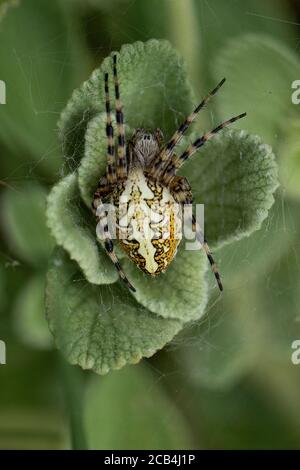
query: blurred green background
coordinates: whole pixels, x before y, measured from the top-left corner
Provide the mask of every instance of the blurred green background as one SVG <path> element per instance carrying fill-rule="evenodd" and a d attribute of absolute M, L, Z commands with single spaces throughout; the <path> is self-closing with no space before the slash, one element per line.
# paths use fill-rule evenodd
<path fill-rule="evenodd" d="M 292 342 L 300 337 L 300 216 L 300 106 L 291 103 L 292 81 L 300 78 L 300 5 L 298 1 L 276 0 L 127 0 L 7 0 L 0 3 L 0 78 L 7 86 L 7 104 L 0 106 L 0 244 L 0 339 L 6 342 L 8 364 L 0 366 L 0 448 L 35 449 L 71 448 L 80 437 L 69 432 L 80 420 L 88 447 L 114 449 L 224 449 L 300 448 L 300 367 L 291 363 Z M 233 110 L 247 111 L 250 117 L 239 126 L 262 136 L 273 148 L 278 160 L 281 185 L 276 194 L 276 201 L 262 229 L 248 238 L 219 250 L 217 256 L 227 288 L 222 299 L 212 294 L 204 319 L 185 330 L 166 348 L 149 360 L 102 377 L 66 366 L 53 346 L 44 315 L 44 278 L 53 244 L 45 224 L 45 196 L 62 171 L 62 157 L 56 129 L 56 122 L 71 93 L 111 51 L 119 49 L 122 44 L 152 38 L 168 38 L 185 58 L 197 98 L 201 97 L 225 75 L 230 84 L 198 121 L 200 127 L 212 121 L 213 113 L 223 116 Z"/>

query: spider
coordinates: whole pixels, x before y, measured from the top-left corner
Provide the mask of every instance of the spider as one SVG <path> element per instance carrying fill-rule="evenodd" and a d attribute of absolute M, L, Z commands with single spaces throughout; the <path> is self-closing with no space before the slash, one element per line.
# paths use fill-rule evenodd
<path fill-rule="evenodd" d="M 152 230 L 155 224 L 147 218 L 142 208 L 155 206 L 159 213 L 163 213 L 166 207 L 170 208 L 174 204 L 184 205 L 193 203 L 191 187 L 187 179 L 176 174 L 183 164 L 211 138 L 225 127 L 244 117 L 247 113 L 243 113 L 223 122 L 213 129 L 195 140 L 182 154 L 176 155 L 173 150 L 196 117 L 199 112 L 218 91 L 224 83 L 224 79 L 211 91 L 184 121 L 169 141 L 165 143 L 161 129 L 151 130 L 140 128 L 136 129 L 127 145 L 125 138 L 124 118 L 121 101 L 117 69 L 117 55 L 114 54 L 112 67 L 114 82 L 115 104 L 115 112 L 117 127 L 117 145 L 115 149 L 114 129 L 112 123 L 108 80 L 110 74 L 104 73 L 104 84 L 106 116 L 107 155 L 106 174 L 100 180 L 94 195 L 92 205 L 101 233 L 101 242 L 118 272 L 121 279 L 131 291 L 136 292 L 122 269 L 114 249 L 114 245 L 108 227 L 107 211 L 104 205 L 104 201 L 109 199 L 117 209 L 123 196 L 127 195 L 129 202 L 126 207 L 129 212 L 132 204 L 135 209 L 132 218 L 135 224 L 134 233 L 124 239 L 118 236 L 120 246 L 137 265 L 142 270 L 148 274 L 155 276 L 165 271 L 175 256 L 180 240 L 175 235 L 174 211 L 170 210 L 170 227 L 168 232 L 163 233 L 163 229 L 156 236 L 145 238 L 142 234 L 140 222 L 145 222 L 150 225 Z M 206 254 L 221 292 L 223 288 L 220 275 L 210 249 L 201 229 L 196 220 L 195 216 L 191 215 L 192 229 Z M 117 212 L 118 235 L 120 235 L 121 214 Z"/>

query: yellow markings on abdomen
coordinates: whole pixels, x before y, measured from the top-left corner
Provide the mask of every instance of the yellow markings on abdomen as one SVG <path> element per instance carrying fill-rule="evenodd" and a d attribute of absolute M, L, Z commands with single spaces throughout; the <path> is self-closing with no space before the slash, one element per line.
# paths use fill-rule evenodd
<path fill-rule="evenodd" d="M 141 240 L 137 251 L 140 256 L 145 260 L 145 264 L 143 264 L 143 269 L 150 274 L 155 275 L 159 267 L 159 266 L 155 259 L 156 249 L 150 240 Z"/>
<path fill-rule="evenodd" d="M 155 276 L 166 270 L 170 263 L 176 255 L 177 247 L 181 239 L 181 223 L 180 210 L 168 188 L 162 186 L 147 179 L 141 170 L 137 169 L 130 172 L 122 189 L 118 189 L 114 195 L 114 201 L 116 208 L 117 237 L 122 248 L 141 270 Z"/>

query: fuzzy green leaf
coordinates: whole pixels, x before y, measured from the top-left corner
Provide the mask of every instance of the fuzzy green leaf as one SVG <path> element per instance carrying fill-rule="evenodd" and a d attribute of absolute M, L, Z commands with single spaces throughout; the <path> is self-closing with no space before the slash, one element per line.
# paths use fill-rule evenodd
<path fill-rule="evenodd" d="M 276 144 L 280 136 L 279 132 L 287 114 L 296 112 L 296 107 L 291 101 L 292 89 L 292 82 L 300 76 L 300 62 L 298 56 L 289 49 L 282 43 L 264 35 L 246 35 L 230 41 L 219 54 L 214 67 L 214 76 L 217 81 L 224 76 L 228 79 L 226 85 L 220 92 L 218 98 L 219 109 L 225 117 L 231 115 L 233 110 L 240 112 L 246 111 L 248 114 L 247 118 L 240 121 L 236 125 L 252 133 L 260 135 L 271 145 Z"/>
<path fill-rule="evenodd" d="M 87 388 L 85 399 L 85 410 L 84 419 L 88 442 L 90 449 L 192 449 L 192 439 L 187 424 L 179 411 L 165 392 L 153 373 L 142 364 L 138 366 L 127 368 L 120 372 L 111 374 L 106 377 L 100 378 L 93 377 Z M 152 392 L 147 394 L 147 390 Z"/>
<path fill-rule="evenodd" d="M 56 250 L 52 258 L 50 269 L 48 273 L 46 295 L 46 303 L 47 317 L 50 329 L 54 336 L 56 344 L 70 363 L 79 365 L 85 369 L 91 369 L 100 374 L 104 374 L 113 369 L 118 369 L 127 364 L 136 363 L 143 357 L 149 357 L 171 340 L 182 327 L 182 323 L 177 320 L 163 318 L 153 314 L 138 304 L 123 286 L 119 284 L 96 286 L 87 282 L 79 271 L 76 263 L 70 261 L 67 255 L 60 250 Z"/>
<path fill-rule="evenodd" d="M 62 246 L 79 265 L 84 273 L 88 281 L 95 284 L 111 283 L 116 281 L 118 276 L 116 271 L 109 259 L 102 249 L 98 245 L 96 241 L 96 224 L 93 226 L 91 214 L 87 210 L 81 200 L 78 186 L 76 173 L 72 173 L 60 181 L 52 190 L 48 197 L 47 215 L 48 225 L 58 245 Z"/>
<path fill-rule="evenodd" d="M 175 259 L 164 274 L 154 278 L 141 272 L 130 260 L 124 259 L 122 264 L 126 273 L 136 289 L 135 297 L 143 306 L 156 313 L 166 318 L 174 318 L 186 322 L 200 318 L 203 315 L 207 300 L 207 288 L 205 280 L 205 274 L 207 266 L 207 260 L 201 250 L 189 251 L 184 249 L 185 240 L 181 240 L 181 245 Z"/>
<path fill-rule="evenodd" d="M 182 60 L 167 41 L 151 40 L 145 43 L 137 42 L 131 45 L 123 45 L 118 56 L 118 70 L 120 82 L 121 99 L 123 104 L 126 124 L 133 128 L 146 126 L 153 128 L 160 127 L 168 136 L 178 127 L 178 122 L 192 109 L 192 93 L 186 75 Z M 85 133 L 90 120 L 105 111 L 104 102 L 104 87 L 103 76 L 105 72 L 111 72 L 112 66 L 112 57 L 107 57 L 101 65 L 79 89 L 75 90 L 66 108 L 62 114 L 59 125 L 65 155 L 71 166 L 78 164 L 84 154 Z M 110 90 L 113 98 L 113 81 L 110 73 Z"/>
<path fill-rule="evenodd" d="M 298 230 L 295 226 L 299 207 L 286 204 L 284 208 L 279 197 L 268 218 L 264 223 L 262 229 L 249 237 L 227 246 L 218 251 L 219 267 L 223 277 L 225 288 L 222 301 L 209 305 L 209 316 L 196 328 L 191 329 L 185 333 L 180 352 L 189 371 L 188 377 L 193 383 L 211 388 L 230 388 L 251 370 L 256 370 L 263 354 L 265 367 L 268 361 L 288 357 L 293 339 L 298 316 L 298 298 L 300 281 L 298 259 L 294 255 L 298 248 L 299 242 Z M 288 302 L 289 310 L 285 309 Z"/>
<path fill-rule="evenodd" d="M 277 176 L 277 166 L 271 148 L 263 143 L 259 137 L 250 135 L 244 131 L 230 129 L 223 132 L 214 138 L 204 146 L 202 150 L 187 163 L 182 172 L 189 180 L 193 191 L 195 203 L 205 204 L 205 235 L 211 245 L 218 245 L 238 239 L 260 228 L 262 222 L 267 216 L 268 212 L 274 201 L 273 194 L 278 185 Z"/>
<path fill-rule="evenodd" d="M 54 245 L 46 224 L 45 210 L 46 206 L 46 190 L 39 185 L 30 183 L 30 185 L 26 184 L 21 186 L 17 190 L 7 189 L 3 195 L 2 204 L 2 209 L 3 225 L 6 236 L 7 242 L 11 249 L 21 260 L 37 266 L 42 266 L 46 264 Z"/>
<path fill-rule="evenodd" d="M 252 290 L 254 285 L 245 283 L 238 291 L 236 297 L 230 296 L 231 284 L 224 279 L 225 291 L 221 302 L 209 306 L 209 316 L 203 320 L 200 324 L 185 332 L 181 342 L 182 346 L 180 353 L 184 358 L 185 367 L 188 371 L 188 378 L 192 383 L 215 389 L 229 388 L 253 367 L 258 358 L 258 349 L 263 339 L 263 334 L 255 323 L 256 316 L 254 312 L 255 308 Z"/>

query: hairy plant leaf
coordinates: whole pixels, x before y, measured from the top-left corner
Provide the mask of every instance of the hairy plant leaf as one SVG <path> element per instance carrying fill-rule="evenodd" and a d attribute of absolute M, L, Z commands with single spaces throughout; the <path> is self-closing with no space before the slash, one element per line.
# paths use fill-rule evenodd
<path fill-rule="evenodd" d="M 260 227 L 274 201 L 273 194 L 278 185 L 277 176 L 277 166 L 271 148 L 263 143 L 259 137 L 250 135 L 244 131 L 232 130 L 222 132 L 209 142 L 187 163 L 182 172 L 188 179 L 192 187 L 195 203 L 205 204 L 205 235 L 210 244 L 214 246 L 238 239 L 249 234 Z"/>
<path fill-rule="evenodd" d="M 205 280 L 205 274 L 207 266 L 207 259 L 203 252 L 199 249 L 190 251 L 185 249 L 185 240 L 181 240 L 181 245 L 174 260 L 165 273 L 153 278 L 141 272 L 132 261 L 125 259 L 121 262 L 126 273 L 136 289 L 135 297 L 143 306 L 156 313 L 166 318 L 172 318 L 179 319 L 183 322 L 187 322 L 199 318 L 203 315 L 207 300 L 207 288 Z"/>
<path fill-rule="evenodd" d="M 265 35 L 244 35 L 229 42 L 218 55 L 214 67 L 214 74 L 217 80 L 224 75 L 227 79 L 227 83 L 220 92 L 218 97 L 219 109 L 223 116 L 229 117 L 233 111 L 237 113 L 245 111 L 248 113 L 247 118 L 240 121 L 236 125 L 262 137 L 271 145 L 276 144 L 280 138 L 280 131 L 288 113 L 296 113 L 296 107 L 292 102 L 292 84 L 300 75 L 300 61 L 296 54 L 279 41 Z"/>
<path fill-rule="evenodd" d="M 11 249 L 20 259 L 36 266 L 42 266 L 46 263 L 54 245 L 53 240 L 50 236 L 46 223 L 45 211 L 46 205 L 46 190 L 41 186 L 36 183 L 32 184 L 24 184 L 16 190 L 6 189 L 2 197 L 1 205 L 2 207 L 3 226 L 7 242 Z"/>
<path fill-rule="evenodd" d="M 72 173 L 60 181 L 52 190 L 48 197 L 47 216 L 49 227 L 58 245 L 62 246 L 69 253 L 71 258 L 77 261 L 89 282 L 96 284 L 111 283 L 116 281 L 118 277 L 117 272 L 108 257 L 97 243 L 96 238 L 96 223 L 92 224 L 91 214 L 86 209 L 81 200 L 78 185 L 76 173 Z"/>
<path fill-rule="evenodd" d="M 134 368 L 130 367 L 102 378 L 93 377 L 88 385 L 84 402 L 85 406 L 84 418 L 89 448 L 96 449 L 193 449 L 193 443 L 187 423 L 179 411 L 165 392 L 153 373 L 145 366 L 141 364 Z"/>
<path fill-rule="evenodd" d="M 167 41 L 151 40 L 145 43 L 137 42 L 131 45 L 123 45 L 118 56 L 118 67 L 121 97 L 124 109 L 125 121 L 131 128 L 142 127 L 161 128 L 168 136 L 177 127 L 179 122 L 191 109 L 192 92 L 188 82 L 182 60 Z M 113 101 L 112 57 L 107 57 L 102 63 L 99 69 L 95 70 L 91 76 L 79 89 L 75 90 L 66 108 L 62 114 L 59 125 L 65 156 L 72 166 L 78 164 L 84 153 L 85 134 L 90 120 L 105 111 L 104 102 L 104 88 L 103 77 L 105 72 L 110 72 L 110 85 L 111 95 Z"/>
<path fill-rule="evenodd" d="M 260 322 L 255 329 L 255 306 L 251 292 L 254 284 L 249 284 L 241 286 L 236 297 L 231 294 L 231 286 L 227 279 L 222 301 L 208 306 L 209 311 L 208 315 L 199 325 L 187 330 L 181 342 L 182 346 L 180 354 L 183 358 L 183 362 L 188 370 L 188 379 L 193 383 L 213 389 L 229 388 L 250 371 L 258 359 L 258 353 L 265 331 L 260 329 Z"/>
<path fill-rule="evenodd" d="M 70 261 L 67 255 L 60 250 L 56 250 L 53 256 L 48 274 L 46 294 L 46 303 L 47 317 L 50 329 L 54 336 L 56 344 L 70 363 L 79 365 L 85 369 L 91 369 L 97 373 L 104 374 L 113 369 L 118 369 L 127 364 L 139 362 L 144 357 L 149 357 L 173 338 L 183 325 L 180 321 L 172 319 L 165 319 L 148 311 L 137 303 L 124 287 L 118 284 L 96 286 L 87 282 L 79 271 L 76 263 Z"/>
<path fill-rule="evenodd" d="M 284 19 L 292 18 L 294 13 L 291 5 L 281 0 L 266 0 L 262 3 L 261 0 L 243 0 L 243 2 L 238 2 L 235 0 L 229 0 L 225 2 L 222 0 L 212 0 L 209 2 L 195 2 L 195 13 L 197 18 L 203 45 L 201 49 L 201 61 L 199 61 L 199 75 L 203 81 L 202 75 L 210 77 L 210 87 L 215 82 L 211 80 L 212 64 L 216 55 L 224 46 L 229 40 L 238 45 L 240 36 L 246 31 L 254 37 L 258 37 L 263 32 L 281 40 L 290 45 L 290 39 L 296 32 L 298 26 L 291 21 L 284 21 Z M 224 76 L 224 72 L 220 71 L 221 75 L 216 78 L 218 82 Z"/>
<path fill-rule="evenodd" d="M 181 342 L 182 346 L 180 354 L 189 373 L 189 379 L 196 384 L 211 388 L 230 388 L 251 371 L 268 366 L 269 362 L 281 361 L 289 356 L 298 321 L 298 280 L 300 283 L 298 260 L 294 255 L 297 251 L 299 235 L 299 228 L 296 224 L 299 206 L 284 203 L 278 198 L 269 218 L 265 221 L 261 230 L 238 242 L 224 247 L 218 251 L 219 267 L 225 286 L 222 302 L 213 302 L 208 307 L 208 315 L 199 325 L 186 331 Z"/>

